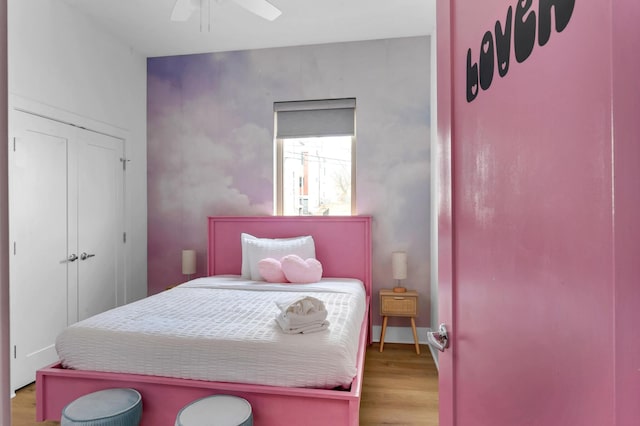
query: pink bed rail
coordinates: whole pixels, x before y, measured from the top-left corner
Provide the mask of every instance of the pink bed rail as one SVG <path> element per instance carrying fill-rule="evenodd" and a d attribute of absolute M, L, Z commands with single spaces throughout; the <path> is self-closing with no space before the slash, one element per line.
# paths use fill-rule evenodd
<path fill-rule="evenodd" d="M 368 322 L 365 316 L 361 332 L 357 366 L 358 371 L 349 391 L 275 387 L 268 386 L 202 381 L 152 376 L 63 369 L 58 363 L 37 371 L 36 392 L 36 421 L 60 420 L 62 410 L 68 403 L 85 394 L 106 388 L 117 387 L 133 387 L 141 393 L 143 402 L 142 426 L 173 426 L 178 412 L 184 406 L 194 400 L 208 395 L 221 394 L 236 395 L 246 399 L 251 403 L 255 426 L 278 426 L 290 424 L 303 424 L 307 426 L 321 426 L 332 425 L 357 426 L 359 422 L 359 412 L 368 328 Z"/>

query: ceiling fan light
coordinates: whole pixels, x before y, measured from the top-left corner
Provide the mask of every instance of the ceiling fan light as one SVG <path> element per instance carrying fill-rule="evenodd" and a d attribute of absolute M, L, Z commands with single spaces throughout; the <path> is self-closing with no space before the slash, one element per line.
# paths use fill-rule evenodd
<path fill-rule="evenodd" d="M 272 21 L 279 17 L 282 13 L 279 9 L 270 3 L 266 0 L 234 0 L 236 3 L 245 9 L 267 20 Z"/>
<path fill-rule="evenodd" d="M 279 17 L 282 13 L 278 8 L 274 6 L 266 0 L 232 0 L 246 10 L 267 20 L 272 21 Z M 202 9 L 201 0 L 176 0 L 171 16 L 171 21 L 183 22 L 189 20 L 189 19 L 195 10 Z"/>

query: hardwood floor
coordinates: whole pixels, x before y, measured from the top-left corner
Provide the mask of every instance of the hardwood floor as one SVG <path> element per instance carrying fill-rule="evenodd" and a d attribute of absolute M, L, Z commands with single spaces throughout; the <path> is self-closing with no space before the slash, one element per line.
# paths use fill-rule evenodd
<path fill-rule="evenodd" d="M 375 343 L 367 348 L 360 415 L 360 426 L 396 425 L 413 426 L 438 426 L 438 384 L 437 371 L 427 346 L 421 345 L 421 355 L 417 355 L 412 344 L 402 344 L 385 343 L 383 353 L 379 353 L 379 345 Z M 25 426 L 38 425 L 43 426 L 58 425 L 58 422 L 35 422 L 35 385 L 31 385 L 18 391 L 16 396 L 12 401 L 12 426 Z"/>
<path fill-rule="evenodd" d="M 379 353 L 379 344 L 375 343 L 367 349 L 360 414 L 360 426 L 392 425 L 421 426 L 438 426 L 438 377 L 436 368 L 428 347 L 424 345 L 420 345 L 421 355 L 416 355 L 414 344 L 394 344 L 385 342 L 383 352 Z"/>

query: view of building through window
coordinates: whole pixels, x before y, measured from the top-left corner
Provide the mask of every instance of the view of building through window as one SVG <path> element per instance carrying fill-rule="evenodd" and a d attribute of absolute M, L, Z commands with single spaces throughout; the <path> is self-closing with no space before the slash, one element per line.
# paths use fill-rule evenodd
<path fill-rule="evenodd" d="M 351 215 L 352 156 L 352 136 L 334 136 L 332 137 L 318 137 L 282 139 L 282 215 Z"/>

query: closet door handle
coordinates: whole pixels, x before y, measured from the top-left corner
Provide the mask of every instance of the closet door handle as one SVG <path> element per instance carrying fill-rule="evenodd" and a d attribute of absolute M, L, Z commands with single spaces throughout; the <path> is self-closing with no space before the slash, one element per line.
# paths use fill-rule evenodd
<path fill-rule="evenodd" d="M 78 257 L 75 253 L 70 255 L 65 259 L 60 262 L 61 263 L 68 263 L 76 261 L 78 258 Z"/>
<path fill-rule="evenodd" d="M 85 252 L 84 252 L 80 255 L 80 259 L 83 260 L 85 260 L 91 257 L 93 257 L 96 255 L 94 254 L 88 254 Z"/>

